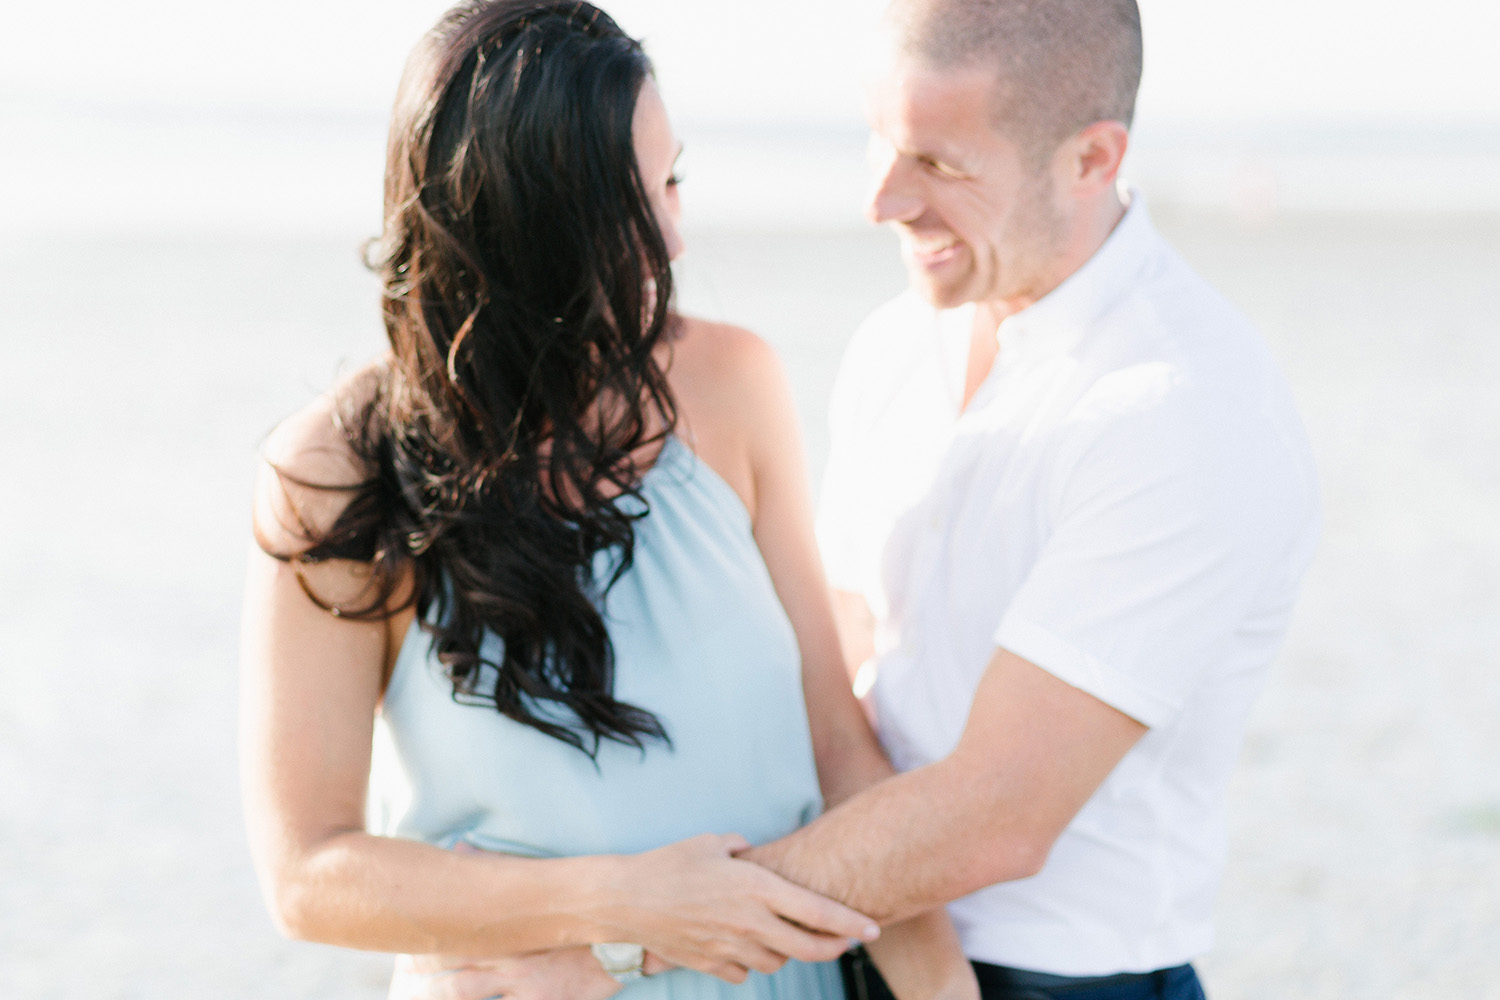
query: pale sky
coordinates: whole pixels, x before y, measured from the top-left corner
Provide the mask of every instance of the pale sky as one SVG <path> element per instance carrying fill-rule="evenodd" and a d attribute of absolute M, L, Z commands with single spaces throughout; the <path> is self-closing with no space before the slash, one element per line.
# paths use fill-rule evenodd
<path fill-rule="evenodd" d="M 1143 120 L 1162 123 L 1362 120 L 1379 122 L 1500 125 L 1500 75 L 1492 49 L 1500 33 L 1500 5 L 1490 0 L 1269 0 L 1231 4 L 1206 0 L 1141 0 L 1146 36 L 1146 75 L 1140 104 Z M 405 51 L 447 5 L 446 0 L 260 0 L 252 4 L 222 4 L 200 0 L 7 0 L 0 8 L 0 97 L 59 97 L 69 102 L 310 108 L 384 113 Z M 880 0 L 757 0 L 753 3 L 706 0 L 617 0 L 605 5 L 630 32 L 646 37 L 675 115 L 692 121 L 857 122 L 860 116 L 859 38 L 881 8 Z"/>
<path fill-rule="evenodd" d="M 0 171 L 0 235 L 69 230 L 356 233 L 366 235 L 378 225 L 384 122 L 406 52 L 450 0 L 0 0 L 0 147 Z M 1147 65 L 1127 175 L 1151 196 L 1189 206 L 1231 208 L 1257 218 L 1275 210 L 1500 211 L 1500 74 L 1491 50 L 1500 33 L 1498 0 L 1429 0 L 1422 6 L 1392 0 L 1142 0 Z M 885 0 L 613 0 L 606 6 L 628 31 L 645 39 L 687 152 L 685 200 L 689 221 L 708 226 L 861 226 L 866 170 L 862 142 L 864 41 Z M 1366 133 L 1348 126 L 1373 125 L 1375 161 L 1359 161 Z M 1246 126 L 1269 126 L 1291 140 L 1268 142 Z"/>

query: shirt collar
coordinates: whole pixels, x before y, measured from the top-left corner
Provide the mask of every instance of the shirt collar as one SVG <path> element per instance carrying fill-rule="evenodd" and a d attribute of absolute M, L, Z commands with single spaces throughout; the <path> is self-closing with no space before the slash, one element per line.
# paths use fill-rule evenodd
<path fill-rule="evenodd" d="M 1121 185 L 1121 194 L 1126 203 L 1126 212 L 1097 251 L 1083 265 L 1043 298 L 1002 321 L 997 332 L 1003 363 L 1016 361 L 1022 356 L 1037 358 L 1059 354 L 1071 348 L 1106 311 L 1133 288 L 1153 248 L 1154 234 L 1141 193 Z"/>

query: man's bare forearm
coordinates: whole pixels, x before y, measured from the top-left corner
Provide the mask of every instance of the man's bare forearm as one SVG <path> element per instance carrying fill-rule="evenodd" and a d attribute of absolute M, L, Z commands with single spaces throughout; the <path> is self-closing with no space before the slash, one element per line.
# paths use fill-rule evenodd
<path fill-rule="evenodd" d="M 954 787 L 955 768 L 946 761 L 889 778 L 841 804 L 811 824 L 783 838 L 739 855 L 770 868 L 789 880 L 846 903 L 884 924 L 914 916 L 992 883 L 1035 873 L 1046 853 L 1028 845 L 1034 841 L 1018 823 L 1011 833 L 992 825 L 986 833 L 975 806 L 976 790 Z"/>
<path fill-rule="evenodd" d="M 745 855 L 796 883 L 841 901 L 885 923 L 925 912 L 990 884 L 1030 876 L 1039 871 L 1054 841 L 1125 753 L 1145 732 L 1145 726 L 1011 653 L 999 649 L 978 686 L 967 726 L 955 750 L 941 761 L 886 779 L 846 800 L 806 827 Z"/>

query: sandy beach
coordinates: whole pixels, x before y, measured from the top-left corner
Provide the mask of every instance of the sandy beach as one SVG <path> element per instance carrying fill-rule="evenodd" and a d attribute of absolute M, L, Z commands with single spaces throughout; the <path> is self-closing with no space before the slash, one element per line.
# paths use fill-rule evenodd
<path fill-rule="evenodd" d="M 75 237 L 0 244 L 0 469 L 0 920 L 0 998 L 146 1000 L 208 996 L 232 1000 L 375 1000 L 383 995 L 389 959 L 280 940 L 260 901 L 241 829 L 234 748 L 237 614 L 257 443 L 276 420 L 380 347 L 374 280 L 359 267 L 354 237 Z M 1476 1000 L 1500 995 L 1500 670 L 1500 218 L 1277 214 L 1252 225 L 1230 216 L 1159 211 L 1156 221 L 1189 260 L 1259 325 L 1286 369 L 1314 440 L 1324 488 L 1326 534 L 1291 637 L 1257 709 L 1231 797 L 1228 874 L 1219 903 L 1220 943 L 1200 964 L 1213 1000 Z M 815 470 L 823 461 L 822 401 L 843 343 L 864 312 L 903 286 L 892 238 L 870 229 L 811 233 L 719 229 L 692 233 L 679 296 L 685 309 L 756 328 L 780 349 L 793 376 Z"/>

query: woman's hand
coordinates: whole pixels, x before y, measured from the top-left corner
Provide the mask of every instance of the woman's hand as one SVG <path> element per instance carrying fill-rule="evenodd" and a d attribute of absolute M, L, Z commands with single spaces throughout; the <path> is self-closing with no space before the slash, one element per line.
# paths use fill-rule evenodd
<path fill-rule="evenodd" d="M 732 855 L 750 845 L 738 835 L 703 835 L 640 854 L 621 857 L 611 882 L 601 887 L 608 898 L 591 914 L 602 940 L 635 941 L 647 947 L 643 970 L 648 976 L 680 964 L 737 984 L 745 980 L 750 969 L 772 974 L 790 957 L 811 962 L 836 960 L 851 939 L 874 941 L 880 931 L 868 918 Z M 605 1000 L 621 988 L 586 948 L 576 947 L 510 957 L 477 959 L 441 955 L 398 957 L 388 1000 L 482 1000 L 503 995 L 507 1000 Z M 970 1000 L 964 993 L 952 993 L 941 1000 Z M 458 854 L 482 853 L 467 845 L 458 846 Z"/>
<path fill-rule="evenodd" d="M 840 904 L 796 885 L 755 864 L 732 857 L 750 845 L 739 835 L 703 835 L 623 859 L 617 876 L 605 889 L 610 899 L 591 915 L 602 932 L 601 940 L 636 941 L 670 964 L 691 968 L 736 984 L 744 981 L 751 969 L 770 974 L 791 958 L 811 962 L 835 960 L 847 947 L 849 940 L 874 941 L 880 930 L 870 919 Z"/>

